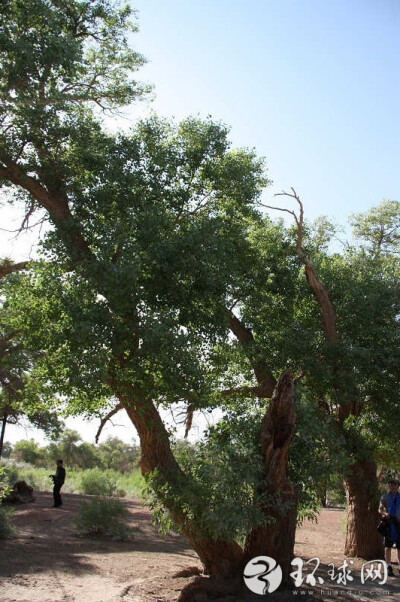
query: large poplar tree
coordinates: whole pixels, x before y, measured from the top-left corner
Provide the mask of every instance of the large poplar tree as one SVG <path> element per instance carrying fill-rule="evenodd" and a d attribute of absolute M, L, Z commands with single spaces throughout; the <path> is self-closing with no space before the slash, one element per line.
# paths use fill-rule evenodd
<path fill-rule="evenodd" d="M 373 428 L 373 415 L 381 417 L 398 384 L 398 370 L 372 341 L 393 331 L 393 341 L 398 340 L 398 314 L 390 270 L 381 272 L 362 253 L 330 256 L 318 247 L 320 239 L 304 236 L 303 226 L 292 233 L 262 217 L 256 210 L 262 188 L 268 183 L 262 163 L 251 150 L 231 150 L 224 125 L 192 118 L 176 126 L 155 117 L 139 123 L 128 133 L 112 136 L 101 126 L 100 111 L 113 111 L 142 96 L 146 89 L 131 78 L 144 59 L 128 47 L 126 36 L 130 9 L 116 9 L 110 1 L 7 0 L 1 5 L 0 46 L 2 72 L 0 80 L 0 180 L 10 198 L 26 203 L 26 221 L 39 209 L 49 222 L 41 260 L 27 264 L 2 263 L 0 275 L 17 280 L 14 270 L 29 269 L 12 301 L 16 311 L 13 326 L 23 330 L 29 347 L 42 350 L 32 381 L 32 392 L 67 401 L 71 413 L 94 414 L 124 408 L 140 436 L 142 453 L 141 468 L 177 526 L 190 541 L 209 573 L 238 573 L 247 559 L 263 553 L 282 563 L 287 582 L 293 548 L 297 495 L 287 475 L 288 447 L 295 429 L 294 384 L 289 371 L 276 383 L 284 370 L 302 371 L 302 403 L 307 399 L 317 431 L 327 428 L 336 435 L 335 421 L 346 427 L 340 433 L 356 443 L 351 403 L 363 404 L 366 421 L 361 445 Z M 242 511 L 233 519 L 216 487 L 203 479 L 210 466 L 204 454 L 197 469 L 177 460 L 159 408 L 182 402 L 187 408 L 189 420 L 194 410 L 223 406 L 239 425 L 247 411 L 255 421 L 246 444 L 254 448 L 244 453 L 243 430 L 225 422 L 213 440 L 229 442 L 222 455 L 235 466 L 240 477 L 226 486 Z M 355 317 L 366 296 L 377 315 L 376 285 L 380 282 L 388 310 L 372 335 L 357 330 L 369 320 Z M 376 350 L 379 370 L 362 370 L 362 357 L 372 358 Z M 310 285 L 318 300 L 316 304 L 302 273 L 304 263 Z M 372 409 L 371 394 L 383 402 Z M 236 527 L 245 515 L 245 534 Z M 385 369 L 387 389 L 379 375 Z M 382 261 L 375 247 L 373 261 Z M 360 235 L 368 230 L 360 220 Z M 360 280 L 350 277 L 356 269 Z"/>
<path fill-rule="evenodd" d="M 114 110 L 139 96 L 143 89 L 130 79 L 132 70 L 144 60 L 129 49 L 125 38 L 129 9 L 116 10 L 109 1 L 36 1 L 8 0 L 1 6 L 0 47 L 2 66 L 1 91 L 0 178 L 10 195 L 26 201 L 27 219 L 39 208 L 45 210 L 50 227 L 44 242 L 44 259 L 32 266 L 15 307 L 24 307 L 23 319 L 14 318 L 25 331 L 29 344 L 44 351 L 36 367 L 36 382 L 43 382 L 42 395 L 58 393 L 77 412 L 91 413 L 111 398 L 127 412 L 141 440 L 141 467 L 143 474 L 151 477 L 156 494 L 199 555 L 208 573 L 239 573 L 245 559 L 271 544 L 273 555 L 282 563 L 287 581 L 296 515 L 293 488 L 286 479 L 287 452 L 294 425 L 292 378 L 286 373 L 276 393 L 275 413 L 283 403 L 287 409 L 279 419 L 288 425 L 274 446 L 274 419 L 265 418 L 263 452 L 259 456 L 260 473 L 270 470 L 271 461 L 281 468 L 270 486 L 264 483 L 259 492 L 262 526 L 271 511 L 278 518 L 268 538 L 264 528 L 251 530 L 244 551 L 231 533 L 215 531 L 216 522 L 206 520 L 210 512 L 204 490 L 191 475 L 183 471 L 172 452 L 168 430 L 161 419 L 159 406 L 183 400 L 193 408 L 215 405 L 213 376 L 208 369 L 208 360 L 219 340 L 226 339 L 229 327 L 243 345 L 256 376 L 259 395 L 271 397 L 276 381 L 255 349 L 252 335 L 232 311 L 240 274 L 252 265 L 251 248 L 246 242 L 246 230 L 257 215 L 253 207 L 266 181 L 262 163 L 251 151 L 230 149 L 225 126 L 192 118 L 175 127 L 155 118 L 138 124 L 130 134 L 115 136 L 106 133 L 96 116 L 98 110 Z M 279 522 L 288 519 L 267 506 L 265 499 L 279 487 L 285 490 L 292 516 L 287 538 L 276 538 Z M 24 266 L 4 262 L 1 273 L 8 274 Z"/>

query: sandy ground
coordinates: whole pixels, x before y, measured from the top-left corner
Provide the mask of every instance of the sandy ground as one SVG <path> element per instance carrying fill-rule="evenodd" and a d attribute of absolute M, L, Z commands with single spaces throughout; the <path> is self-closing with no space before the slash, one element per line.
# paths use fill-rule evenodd
<path fill-rule="evenodd" d="M 77 512 L 81 501 L 89 496 L 63 494 L 64 506 L 58 509 L 51 508 L 52 498 L 51 493 L 35 492 L 35 503 L 17 507 L 13 521 L 17 531 L 13 537 L 0 542 L 0 602 L 176 602 L 180 592 L 192 577 L 173 577 L 177 572 L 193 567 L 202 568 L 197 556 L 178 535 L 160 536 L 151 524 L 151 514 L 136 500 L 122 500 L 129 511 L 128 523 L 134 530 L 130 542 L 115 542 L 104 539 L 77 537 L 71 520 Z M 361 585 L 361 570 L 363 561 L 359 559 L 347 560 L 349 564 L 346 583 L 340 582 L 339 575 L 343 575 L 344 515 L 344 511 L 329 509 L 321 512 L 317 523 L 306 522 L 297 532 L 295 554 L 305 561 L 316 556 L 321 562 L 314 576 L 325 582 L 304 586 L 320 599 L 337 601 L 348 600 L 387 602 L 400 599 L 400 575 L 389 579 L 382 585 L 370 579 Z M 301 593 L 290 593 L 290 599 L 308 598 L 304 588 Z M 304 577 L 315 568 L 316 560 L 304 566 Z M 255 598 L 274 600 L 275 594 Z M 331 572 L 334 564 L 336 578 Z"/>

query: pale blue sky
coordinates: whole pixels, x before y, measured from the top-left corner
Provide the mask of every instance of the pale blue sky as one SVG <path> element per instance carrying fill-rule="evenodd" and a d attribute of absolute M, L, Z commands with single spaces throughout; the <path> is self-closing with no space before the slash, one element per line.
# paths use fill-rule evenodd
<path fill-rule="evenodd" d="M 266 157 L 270 177 L 275 183 L 266 193 L 266 200 L 271 201 L 273 193 L 294 187 L 302 198 L 308 217 L 326 214 L 342 224 L 349 213 L 363 211 L 385 198 L 399 199 L 400 129 L 399 103 L 400 91 L 400 0 L 249 0 L 245 2 L 237 0 L 136 0 L 131 2 L 138 10 L 140 33 L 134 37 L 135 47 L 150 60 L 140 76 L 154 84 L 156 97 L 151 107 L 161 114 L 180 119 L 190 114 L 210 115 L 232 126 L 231 136 L 235 145 L 255 147 L 259 154 Z"/>

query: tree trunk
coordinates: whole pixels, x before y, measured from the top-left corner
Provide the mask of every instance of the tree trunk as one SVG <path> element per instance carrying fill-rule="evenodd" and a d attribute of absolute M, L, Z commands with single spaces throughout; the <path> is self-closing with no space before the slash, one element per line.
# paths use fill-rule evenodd
<path fill-rule="evenodd" d="M 242 548 L 234 540 L 216 540 L 199 531 L 198 525 L 201 513 L 207 509 L 202 501 L 201 496 L 196 494 L 196 486 L 183 472 L 177 463 L 170 446 L 169 437 L 158 411 L 150 399 L 138 398 L 137 394 L 133 393 L 132 397 L 116 391 L 117 396 L 127 412 L 138 433 L 141 444 L 141 459 L 139 463 L 143 475 L 148 476 L 156 470 L 160 489 L 156 492 L 160 500 L 170 513 L 175 523 L 180 529 L 198 555 L 203 565 L 205 573 L 211 575 L 231 576 L 237 574 L 243 554 Z M 195 518 L 189 520 L 182 507 L 189 504 Z"/>
<path fill-rule="evenodd" d="M 345 484 L 348 512 L 345 549 L 345 556 L 364 558 L 368 560 L 382 558 L 384 553 L 382 538 L 377 531 L 377 526 L 379 517 L 378 510 L 379 501 L 378 484 L 376 473 L 376 463 L 372 460 L 359 460 L 349 468 L 349 474 Z"/>
<path fill-rule="evenodd" d="M 0 458 L 2 457 L 4 441 L 5 432 L 7 421 L 8 415 L 7 408 L 5 408 L 4 413 L 3 419 L 2 420 L 2 424 L 0 436 Z"/>
<path fill-rule="evenodd" d="M 297 512 L 297 496 L 294 488 L 288 479 L 287 461 L 290 444 L 294 430 L 296 419 L 294 404 L 294 384 L 290 373 L 286 372 L 282 376 L 277 385 L 268 409 L 262 421 L 261 428 L 261 448 L 265 472 L 265 492 L 272 497 L 273 502 L 262 508 L 266 515 L 272 519 L 268 524 L 252 530 L 246 540 L 244 556 L 245 564 L 252 558 L 262 555 L 274 558 L 281 567 L 283 575 L 282 588 L 290 585 L 291 562 L 294 552 L 294 548 Z"/>

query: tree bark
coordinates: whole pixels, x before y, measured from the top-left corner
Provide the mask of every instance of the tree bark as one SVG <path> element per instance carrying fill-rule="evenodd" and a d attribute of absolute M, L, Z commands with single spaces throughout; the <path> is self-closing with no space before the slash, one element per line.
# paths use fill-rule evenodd
<path fill-rule="evenodd" d="M 265 473 L 265 487 L 264 491 L 272 497 L 273 502 L 269 503 L 262 509 L 271 520 L 268 524 L 252 530 L 247 537 L 245 545 L 244 556 L 245 564 L 252 558 L 260 555 L 269 556 L 275 559 L 282 569 L 283 576 L 282 587 L 291 585 L 290 574 L 294 548 L 297 512 L 297 498 L 295 490 L 288 478 L 288 453 L 296 421 L 296 417 L 294 405 L 294 385 L 292 376 L 286 371 L 279 380 L 267 411 L 262 421 L 260 440 Z"/>
<path fill-rule="evenodd" d="M 383 558 L 384 550 L 382 538 L 377 531 L 377 526 L 379 517 L 378 510 L 379 501 L 378 484 L 376 473 L 376 462 L 372 460 L 359 460 L 349 468 L 349 474 L 345 484 L 348 514 L 345 549 L 345 556 L 366 558 L 367 560 Z"/>
<path fill-rule="evenodd" d="M 25 261 L 17 263 L 13 263 L 7 260 L 4 260 L 0 265 L 0 279 L 11 273 L 25 269 L 28 265 L 30 261 Z"/>
<path fill-rule="evenodd" d="M 196 487 L 180 468 L 171 450 L 168 433 L 163 423 L 159 413 L 152 400 L 140 398 L 134 393 L 131 397 L 116 390 L 116 394 L 126 411 L 137 431 L 141 442 L 141 459 L 139 463 L 143 476 L 148 476 L 157 470 L 157 478 L 162 485 L 167 485 L 166 491 L 159 493 L 160 500 L 170 513 L 173 519 L 198 555 L 203 565 L 205 574 L 230 577 L 238 573 L 243 553 L 242 548 L 234 540 L 213 539 L 212 535 L 207 536 L 199 530 L 198 526 L 202 511 L 207 509 L 201 499 L 195 492 Z M 189 501 L 193 515 L 192 519 L 187 519 L 181 505 L 185 499 Z M 167 492 L 172 489 L 173 494 Z"/>
<path fill-rule="evenodd" d="M 350 469 L 349 475 L 345 483 L 348 514 L 345 548 L 345 555 L 362 557 L 367 559 L 382 558 L 383 550 L 382 542 L 376 530 L 378 511 L 376 465 L 373 460 L 366 461 L 358 460 Z M 308 257 L 304 254 L 302 245 L 303 239 L 303 205 L 293 189 L 293 194 L 288 194 L 299 203 L 300 211 L 299 217 L 293 212 L 297 226 L 297 244 L 296 248 L 298 256 L 304 265 L 306 279 L 319 307 L 325 340 L 332 345 L 336 344 L 339 340 L 336 324 L 336 314 L 328 292 L 319 278 L 314 266 Z M 341 396 L 344 401 L 339 402 L 338 423 L 341 429 L 346 418 L 351 415 L 358 416 L 361 410 L 356 402 L 347 401 L 346 390 L 335 391 L 337 399 Z M 335 365 L 332 370 L 337 373 L 338 369 Z"/>
<path fill-rule="evenodd" d="M 4 413 L 4 415 L 2 420 L 2 424 L 0 436 L 0 458 L 2 457 L 3 447 L 4 443 L 5 431 L 7 423 L 8 413 L 7 408 L 6 406 Z"/>
<path fill-rule="evenodd" d="M 231 311 L 226 310 L 228 324 L 231 331 L 242 345 L 249 360 L 258 384 L 257 387 L 248 390 L 255 396 L 263 398 L 271 398 L 277 383 L 276 379 L 267 365 L 264 357 L 260 357 L 259 353 L 256 349 L 254 337 L 252 331 L 244 325 L 242 321 L 237 318 Z"/>

